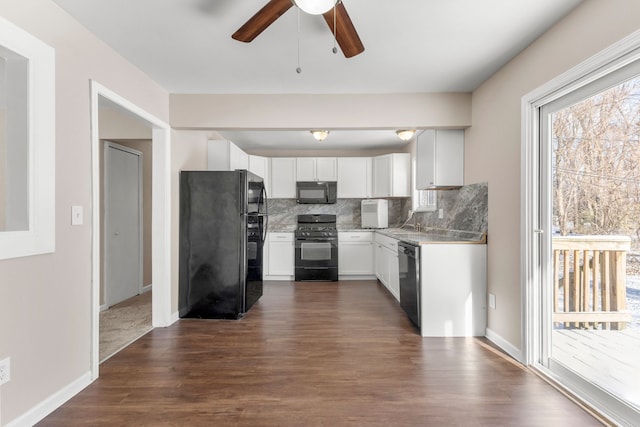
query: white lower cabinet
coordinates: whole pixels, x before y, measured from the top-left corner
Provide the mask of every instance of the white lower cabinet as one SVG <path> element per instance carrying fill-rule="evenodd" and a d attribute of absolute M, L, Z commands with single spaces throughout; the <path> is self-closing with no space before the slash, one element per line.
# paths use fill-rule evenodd
<path fill-rule="evenodd" d="M 375 268 L 377 277 L 380 281 L 399 302 L 399 271 L 397 247 L 398 240 L 390 237 L 379 234 L 375 234 L 375 257 L 376 263 Z"/>
<path fill-rule="evenodd" d="M 265 278 L 281 279 L 288 279 L 293 278 L 294 272 L 295 241 L 293 232 L 269 232 L 267 240 L 264 255 L 267 267 L 265 273 Z"/>
<path fill-rule="evenodd" d="M 467 336 L 485 336 L 487 320 L 486 293 L 486 244 L 422 244 L 421 249 L 421 335 L 432 337 Z"/>
<path fill-rule="evenodd" d="M 363 275 L 370 276 L 374 274 L 374 251 L 373 232 L 369 231 L 356 232 L 338 232 L 338 255 L 339 259 L 338 268 L 340 276 L 347 275 Z"/>

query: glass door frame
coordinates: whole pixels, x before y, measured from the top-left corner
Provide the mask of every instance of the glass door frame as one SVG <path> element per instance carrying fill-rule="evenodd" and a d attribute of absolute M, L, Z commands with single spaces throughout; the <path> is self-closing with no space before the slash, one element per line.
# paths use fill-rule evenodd
<path fill-rule="evenodd" d="M 522 346 L 521 361 L 566 389 L 588 405 L 622 425 L 631 425 L 638 421 L 638 413 L 599 388 L 579 377 L 551 359 L 552 297 L 549 284 L 551 280 L 552 195 L 551 178 L 551 129 L 549 118 L 552 113 L 600 92 L 640 73 L 640 30 L 523 97 L 521 105 L 522 117 L 521 176 L 522 191 L 521 208 L 521 275 L 522 297 Z"/>

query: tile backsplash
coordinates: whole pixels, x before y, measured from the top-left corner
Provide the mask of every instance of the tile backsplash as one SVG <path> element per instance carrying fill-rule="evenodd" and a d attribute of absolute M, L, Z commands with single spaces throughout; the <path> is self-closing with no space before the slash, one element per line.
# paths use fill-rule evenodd
<path fill-rule="evenodd" d="M 438 211 L 432 212 L 416 212 L 408 224 L 420 224 L 420 228 L 432 228 L 447 229 L 487 233 L 488 223 L 488 183 L 479 183 L 464 186 L 458 189 L 448 190 L 437 190 L 437 209 L 443 209 L 443 219 L 438 219 Z M 361 199 L 338 199 L 336 204 L 297 204 L 295 199 L 268 199 L 269 217 L 269 228 L 273 231 L 286 231 L 295 230 L 298 214 L 336 214 L 338 229 L 361 229 Z M 411 198 L 389 198 L 389 227 L 398 227 L 408 220 L 409 211 L 412 207 Z"/>
<path fill-rule="evenodd" d="M 336 204 L 297 204 L 295 199 L 268 199 L 269 219 L 269 227 L 273 230 L 282 230 L 295 229 L 298 214 L 335 214 L 337 217 L 337 227 L 340 229 L 357 229 L 361 227 L 361 199 L 338 199 Z M 406 220 L 406 211 L 405 207 L 410 198 L 394 198 L 389 200 L 389 227 L 397 226 Z"/>
<path fill-rule="evenodd" d="M 443 219 L 438 218 L 438 211 L 430 212 L 419 212 L 415 213 L 409 224 L 417 223 L 422 228 L 433 228 L 468 231 L 488 233 L 488 185 L 486 182 L 474 184 L 464 186 L 458 189 L 450 190 L 437 190 L 437 209 L 443 209 Z M 405 215 L 408 215 L 408 207 Z"/>

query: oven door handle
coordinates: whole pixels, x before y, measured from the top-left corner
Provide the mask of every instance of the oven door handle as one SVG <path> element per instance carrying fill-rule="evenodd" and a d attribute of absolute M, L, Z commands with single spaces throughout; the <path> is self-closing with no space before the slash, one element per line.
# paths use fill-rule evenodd
<path fill-rule="evenodd" d="M 332 242 L 337 241 L 337 238 L 331 237 L 308 237 L 310 238 L 304 237 L 296 237 L 296 241 L 301 241 L 322 242 Z"/>

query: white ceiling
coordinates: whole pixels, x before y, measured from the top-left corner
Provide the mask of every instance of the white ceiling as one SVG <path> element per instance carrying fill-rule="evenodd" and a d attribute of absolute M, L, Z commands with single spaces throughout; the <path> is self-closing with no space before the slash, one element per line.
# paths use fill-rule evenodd
<path fill-rule="evenodd" d="M 343 0 L 366 50 L 355 58 L 345 59 L 341 52 L 332 54 L 333 36 L 322 17 L 300 13 L 300 65 L 303 73 L 297 74 L 297 10 L 294 6 L 252 42 L 247 44 L 232 39 L 231 34 L 264 5 L 268 0 L 54 0 L 85 26 L 171 93 L 329 94 L 363 93 L 468 92 L 474 89 L 582 1 L 580 0 Z M 301 132 L 277 132 L 265 138 L 265 132 L 221 133 L 245 148 L 260 146 L 262 140 L 288 142 L 294 149 Z M 334 132 L 330 137 L 336 144 L 339 136 L 366 141 L 352 132 Z M 388 141 L 390 145 L 395 135 L 386 130 Z"/>

